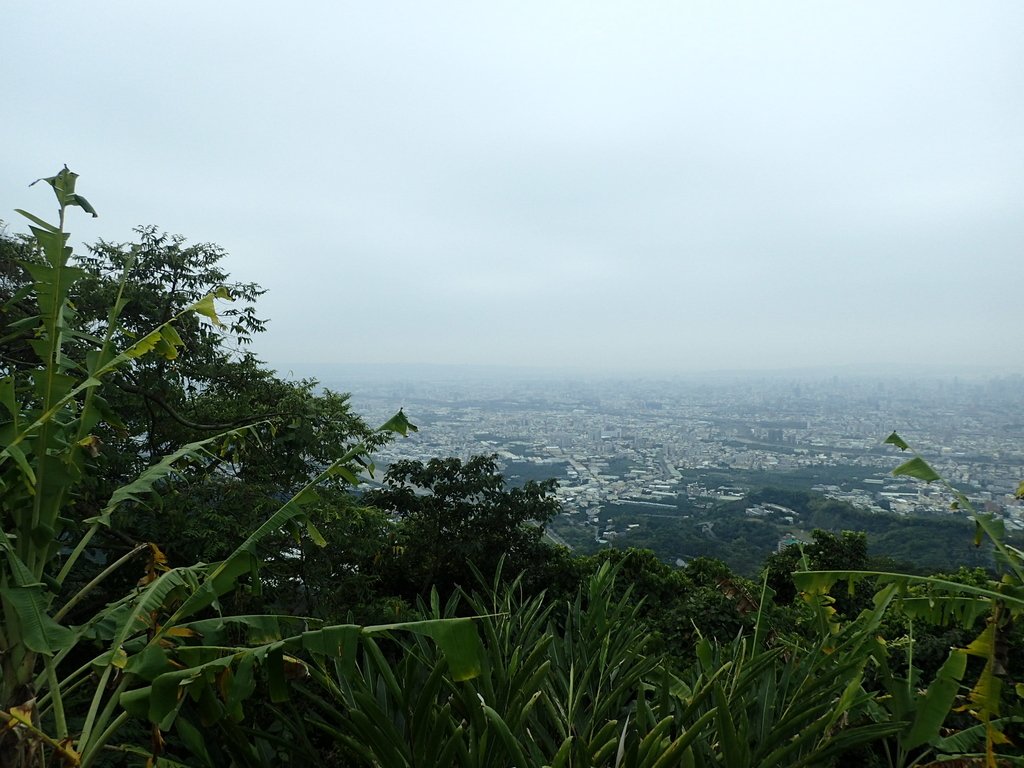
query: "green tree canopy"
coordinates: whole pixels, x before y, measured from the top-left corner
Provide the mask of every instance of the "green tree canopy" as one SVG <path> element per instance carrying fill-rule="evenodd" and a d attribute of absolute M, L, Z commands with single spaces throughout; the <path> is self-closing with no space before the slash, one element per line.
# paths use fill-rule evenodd
<path fill-rule="evenodd" d="M 221 447 L 217 462 L 163 480 L 159 496 L 146 504 L 126 504 L 118 511 L 116 525 L 102 531 L 90 549 L 98 567 L 141 541 L 157 542 L 172 563 L 220 560 L 233 545 L 324 466 L 360 441 L 376 447 L 382 442 L 352 410 L 347 395 L 321 388 L 315 379 L 286 380 L 267 367 L 251 350 L 251 341 L 267 327 L 255 306 L 264 289 L 254 283 L 233 281 L 223 266 L 226 251 L 212 243 L 190 244 L 181 236 L 164 234 L 154 227 L 139 227 L 133 243 L 98 242 L 72 262 L 81 271 L 70 295 L 78 335 L 68 340 L 69 360 L 83 360 L 108 329 L 110 307 L 121 306 L 111 339 L 114 346 L 126 347 L 172 317 L 179 345 L 136 358 L 109 375 L 101 397 L 94 398 L 103 418 L 95 425 L 94 466 L 72 500 L 84 518 L 96 512 L 113 489 L 132 478 L 158 458 L 188 444 L 243 425 L 258 423 L 259 428 Z M 331 543 L 330 568 L 318 564 L 321 555 L 302 529 L 267 540 L 261 555 L 268 563 L 267 573 L 283 588 L 272 593 L 275 602 L 299 611 L 344 572 L 358 573 L 353 557 L 363 561 L 382 546 L 384 525 L 377 515 L 355 511 L 346 481 L 336 477 L 317 490 L 315 514 L 325 524 L 323 537 Z M 39 258 L 24 238 L 0 232 L 0 296 L 7 329 L 0 366 L 24 382 L 39 362 L 32 349 L 33 307 L 19 296 L 31 282 L 22 265 Z M 219 327 L 185 308 L 212 293 L 226 300 L 218 309 Z M 356 528 L 370 536 L 355 542 L 349 535 Z M 93 596 L 98 603 L 109 596 L 98 592 Z M 79 610 L 87 612 L 96 606 L 83 604 Z M 114 592 L 126 585 L 109 583 Z M 305 577 L 325 580 L 311 585 Z"/>
<path fill-rule="evenodd" d="M 402 595 L 426 594 L 433 585 L 446 592 L 459 585 L 469 587 L 474 584 L 471 563 L 489 578 L 504 557 L 504 570 L 511 575 L 544 563 L 551 546 L 543 543 L 543 527 L 560 509 L 553 494 L 556 484 L 553 480 L 541 482 L 530 481 L 518 488 L 508 488 L 493 456 L 475 456 L 464 462 L 457 458 L 432 459 L 427 462 L 404 460 L 389 466 L 381 489 L 364 493 L 364 501 L 396 517 L 396 546 L 384 567 L 393 590 Z"/>

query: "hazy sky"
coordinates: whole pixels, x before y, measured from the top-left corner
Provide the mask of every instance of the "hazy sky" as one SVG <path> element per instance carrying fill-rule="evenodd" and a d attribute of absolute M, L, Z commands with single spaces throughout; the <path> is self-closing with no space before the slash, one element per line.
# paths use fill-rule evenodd
<path fill-rule="evenodd" d="M 1024 6 L 1023 2 L 787 2 L 528 2 L 217 2 L 20 3 L 0 9 L 3 116 L 0 120 L 0 218 L 22 231 L 14 207 L 51 214 L 52 196 L 27 182 L 69 164 L 102 218 L 72 217 L 73 241 L 130 240 L 133 225 L 148 224 L 227 248 L 232 276 L 270 289 L 260 305 L 272 323 L 255 348 L 271 363 L 500 363 L 632 372 L 943 362 L 1021 370 L 1024 359 Z"/>

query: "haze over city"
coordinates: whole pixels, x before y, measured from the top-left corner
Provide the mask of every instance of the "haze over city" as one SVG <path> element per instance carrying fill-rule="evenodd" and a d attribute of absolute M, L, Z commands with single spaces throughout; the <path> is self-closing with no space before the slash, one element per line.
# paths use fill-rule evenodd
<path fill-rule="evenodd" d="M 14 207 L 50 216 L 54 206 L 47 189 L 26 185 L 68 163 L 101 218 L 71 218 L 72 242 L 130 241 L 134 225 L 148 224 L 225 247 L 233 278 L 265 286 L 260 312 L 272 321 L 255 352 L 282 371 L 335 364 L 525 366 L 621 374 L 806 368 L 981 368 L 993 373 L 1022 371 L 1020 344 L 1024 181 L 1023 6 L 1017 2 L 961 3 L 787 2 L 754 5 L 698 2 L 305 3 L 293 10 L 272 3 L 38 4 L 4 10 L 5 45 L 0 58 L 6 109 L 0 125 L 0 216 L 13 232 L 26 229 Z"/>

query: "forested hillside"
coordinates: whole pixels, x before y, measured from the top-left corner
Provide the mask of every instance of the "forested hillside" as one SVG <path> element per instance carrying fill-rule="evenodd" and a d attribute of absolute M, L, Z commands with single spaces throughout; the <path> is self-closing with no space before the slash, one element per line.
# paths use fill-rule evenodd
<path fill-rule="evenodd" d="M 960 566 L 991 568 L 994 564 L 991 547 L 973 544 L 973 523 L 964 516 L 903 516 L 864 510 L 848 502 L 831 499 L 815 493 L 770 487 L 765 487 L 744 495 L 741 500 L 702 506 L 677 500 L 674 508 L 653 509 L 647 506 L 625 502 L 605 507 L 604 513 L 614 520 L 618 534 L 612 542 L 603 544 L 595 541 L 593 529 L 568 516 L 553 521 L 552 530 L 579 552 L 592 554 L 607 546 L 651 549 L 665 562 L 686 561 L 695 557 L 715 557 L 746 577 L 757 578 L 765 558 L 787 542 L 810 541 L 814 529 L 838 533 L 848 529 L 864 532 L 874 565 L 925 573 L 940 570 L 955 570 Z M 785 507 L 782 511 L 761 513 L 764 504 Z"/>
<path fill-rule="evenodd" d="M 544 530 L 560 514 L 551 481 L 508 485 L 491 456 L 398 462 L 381 475 L 372 464 L 375 450 L 417 428 L 401 410 L 379 428 L 365 424 L 343 394 L 276 375 L 250 349 L 264 325 L 257 308 L 260 286 L 232 281 L 222 268 L 223 251 L 143 227 L 125 244 L 104 243 L 73 254 L 65 224 L 71 214 L 95 213 L 67 168 L 44 181 L 59 203 L 56 223 L 27 212 L 29 235 L 0 234 L 0 340 L 0 519 L 3 529 L 0 575 L 0 766 L 12 766 L 448 766 L 880 766 L 1021 764 L 1024 559 L 994 520 L 973 510 L 974 527 L 941 529 L 966 555 L 944 574 L 910 575 L 872 559 L 874 543 L 892 536 L 887 520 L 842 510 L 852 530 L 834 531 L 827 503 L 769 488 L 747 502 L 783 504 L 807 517 L 808 541 L 773 554 L 778 535 L 751 528 L 744 541 L 764 556 L 741 572 L 691 549 L 694 533 L 678 528 L 668 546 L 686 556 L 686 567 L 670 567 L 646 547 L 578 555 L 545 539 Z M 945 483 L 895 432 L 890 438 L 895 473 Z M 717 525 L 746 525 L 742 508 L 721 507 Z M 884 552 L 899 561 L 921 554 L 911 539 Z M 969 509 L 970 502 L 950 486 L 950 502 Z M 372 473 L 381 487 L 361 492 L 361 480 Z"/>

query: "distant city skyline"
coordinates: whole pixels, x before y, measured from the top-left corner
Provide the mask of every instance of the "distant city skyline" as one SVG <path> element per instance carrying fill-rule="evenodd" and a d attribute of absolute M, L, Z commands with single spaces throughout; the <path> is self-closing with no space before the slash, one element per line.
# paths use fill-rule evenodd
<path fill-rule="evenodd" d="M 709 383 L 697 382 L 593 382 L 581 387 L 553 383 L 494 381 L 488 385 L 458 382 L 361 387 L 353 392 L 353 406 L 380 421 L 394 412 L 399 391 L 408 414 L 422 430 L 378 452 L 384 464 L 399 458 L 462 457 L 496 452 L 511 460 L 587 463 L 587 458 L 639 453 L 663 480 L 679 483 L 680 475 L 711 468 L 784 473 L 813 466 L 861 467 L 852 473 L 880 493 L 883 485 L 914 484 L 909 478 L 896 479 L 890 474 L 901 454 L 881 441 L 896 429 L 954 482 L 967 483 L 988 494 L 981 501 L 1009 495 L 1019 482 L 1024 456 L 1020 441 L 1024 424 L 1010 414 L 1018 413 L 1024 398 L 1023 388 L 968 381 L 959 386 L 906 386 L 900 381 L 833 382 L 828 380 L 798 384 L 786 380 Z M 1024 530 L 1024 506 L 1008 497 L 1007 502 Z M 949 490 L 938 484 L 919 489 L 942 498 Z M 948 512 L 948 501 L 931 510 L 938 513 Z M 871 498 L 847 499 L 870 507 Z"/>
<path fill-rule="evenodd" d="M 565 0 L 467 3 L 303 3 L 301 9 L 235 0 L 148 5 L 112 0 L 104 6 L 33 4 L 7 9 L 1 70 L 6 108 L 0 127 L 0 217 L 12 232 L 27 230 L 15 207 L 52 217 L 49 190 L 27 184 L 68 164 L 101 217 L 70 216 L 72 244 L 132 240 L 132 226 L 146 224 L 226 248 L 231 277 L 264 286 L 258 313 L 271 321 L 253 349 L 276 369 L 331 364 L 510 365 L 624 376 L 831 368 L 1024 370 L 1024 301 L 1024 68 L 1021 63 L 1024 5 L 1014 0 L 982 3 L 781 0 L 769 4 L 572 2 Z"/>
<path fill-rule="evenodd" d="M 407 381 L 416 382 L 569 380 L 619 380 L 627 382 L 641 380 L 664 381 L 743 381 L 761 379 L 803 381 L 818 381 L 826 379 L 891 381 L 906 383 L 962 379 L 966 381 L 1013 379 L 1024 377 L 1024 367 L 1010 363 L 1004 365 L 984 366 L 902 363 L 886 365 L 856 365 L 778 368 L 716 369 L 681 371 L 651 369 L 634 371 L 500 364 L 487 365 L 455 364 L 376 363 L 370 364 L 349 363 L 321 364 L 295 361 L 276 365 L 277 374 L 287 377 L 315 378 L 325 385 L 344 389 L 346 382 L 384 382 Z"/>

